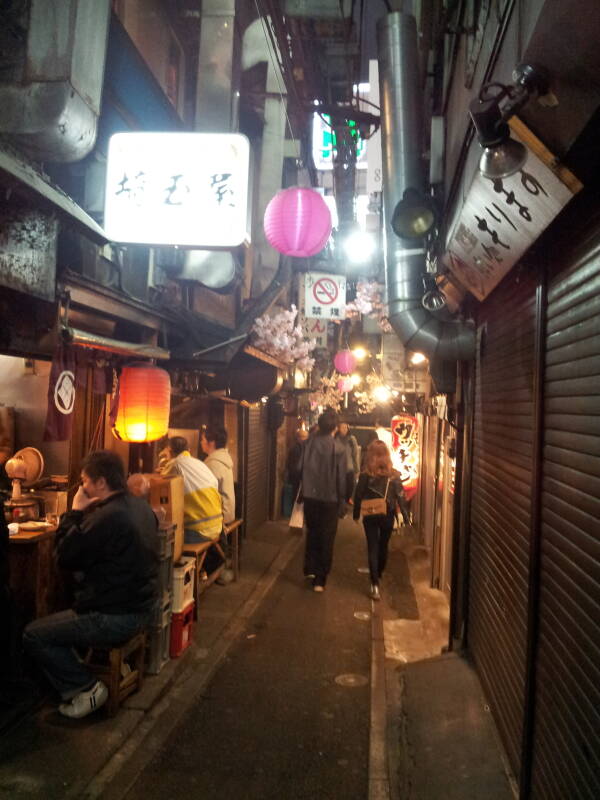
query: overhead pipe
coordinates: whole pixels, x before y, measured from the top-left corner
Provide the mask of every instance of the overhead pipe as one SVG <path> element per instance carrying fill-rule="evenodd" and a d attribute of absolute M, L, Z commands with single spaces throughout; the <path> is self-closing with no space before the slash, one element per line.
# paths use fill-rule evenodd
<path fill-rule="evenodd" d="M 377 31 L 380 94 L 384 226 L 386 278 L 390 323 L 406 349 L 444 360 L 469 360 L 475 355 L 475 331 L 465 322 L 440 320 L 422 306 L 423 277 L 426 273 L 426 250 L 422 241 L 397 237 L 391 230 L 390 223 L 394 209 L 409 187 L 425 195 L 426 188 L 421 151 L 423 139 L 421 113 L 423 99 L 420 80 L 416 17 L 400 12 L 393 12 L 378 20 Z"/>
<path fill-rule="evenodd" d="M 94 147 L 99 117 L 110 13 L 110 0 L 32 0 L 29 4 L 19 3 L 18 7 L 28 6 L 27 30 L 24 43 L 16 59 L 19 66 L 11 77 L 0 85 L 0 132 L 14 139 L 20 148 L 36 159 L 51 162 L 71 162 L 83 159 Z M 17 19 L 12 19 L 14 27 L 18 29 Z"/>

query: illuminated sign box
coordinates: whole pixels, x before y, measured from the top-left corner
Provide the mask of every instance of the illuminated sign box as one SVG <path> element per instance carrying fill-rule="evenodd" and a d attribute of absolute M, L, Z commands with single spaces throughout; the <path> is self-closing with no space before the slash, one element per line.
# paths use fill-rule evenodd
<path fill-rule="evenodd" d="M 108 237 L 114 242 L 201 248 L 233 248 L 248 240 L 247 221 L 249 161 L 249 141 L 242 134 L 190 133 L 133 133 L 114 134 L 109 141 L 107 172 L 104 228 Z"/>

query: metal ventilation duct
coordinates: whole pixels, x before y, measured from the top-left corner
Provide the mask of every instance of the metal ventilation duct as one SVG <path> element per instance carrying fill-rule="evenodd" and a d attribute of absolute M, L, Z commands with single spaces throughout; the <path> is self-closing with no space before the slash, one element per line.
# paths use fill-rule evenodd
<path fill-rule="evenodd" d="M 390 323 L 407 349 L 445 360 L 465 360 L 473 357 L 475 350 L 475 334 L 472 328 L 463 323 L 436 319 L 421 303 L 423 292 L 422 276 L 426 273 L 425 251 L 420 240 L 409 240 L 396 237 L 389 225 L 393 210 L 408 187 L 422 192 L 426 189 L 421 155 L 422 137 L 421 109 L 423 100 L 419 72 L 416 19 L 400 12 L 393 12 L 380 19 L 377 24 L 381 119 L 386 280 L 388 296 Z"/>
<path fill-rule="evenodd" d="M 20 148 L 39 160 L 53 162 L 71 162 L 84 158 L 95 144 L 100 106 L 110 8 L 109 0 L 30 0 L 25 41 L 20 52 L 11 56 L 18 67 L 0 81 L 0 132 L 14 138 Z M 14 9 L 2 12 L 4 24 L 12 23 L 17 29 L 24 3 L 10 4 Z M 0 65 L 7 72 L 5 59 Z"/>

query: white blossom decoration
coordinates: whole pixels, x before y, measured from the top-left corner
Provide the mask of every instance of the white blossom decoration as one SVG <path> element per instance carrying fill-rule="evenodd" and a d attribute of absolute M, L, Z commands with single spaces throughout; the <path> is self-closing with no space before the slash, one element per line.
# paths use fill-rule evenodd
<path fill-rule="evenodd" d="M 383 302 L 384 294 L 384 287 L 375 281 L 359 281 L 357 284 L 356 295 L 355 299 L 346 305 L 346 314 L 348 318 L 357 317 L 360 315 L 371 316 L 377 318 L 379 325 L 383 332 L 387 333 L 392 331 L 388 318 L 389 311 L 387 305 Z"/>
<path fill-rule="evenodd" d="M 287 364 L 295 363 L 298 368 L 304 371 L 311 371 L 315 362 L 311 355 L 316 345 L 316 340 L 306 338 L 301 326 L 295 324 L 298 312 L 296 306 L 292 305 L 290 310 L 283 310 L 272 316 L 266 314 L 256 319 L 252 329 L 254 336 L 254 345 L 268 354 Z"/>
<path fill-rule="evenodd" d="M 329 407 L 336 411 L 341 408 L 344 400 L 344 393 L 337 388 L 337 384 L 342 376 L 335 370 L 330 377 L 326 376 L 322 377 L 319 385 L 315 391 L 310 393 L 309 397 L 310 405 L 313 410 L 320 408 L 324 409 Z"/>

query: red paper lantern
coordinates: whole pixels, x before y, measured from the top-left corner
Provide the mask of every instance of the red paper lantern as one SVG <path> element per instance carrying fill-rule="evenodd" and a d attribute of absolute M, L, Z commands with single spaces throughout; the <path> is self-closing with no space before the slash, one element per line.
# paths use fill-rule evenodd
<path fill-rule="evenodd" d="M 319 253 L 327 242 L 331 233 L 332 224 L 330 211 L 321 195 L 312 189 L 293 187 L 278 192 L 268 204 L 264 217 L 264 231 L 269 244 L 282 254 L 298 257 L 308 257 Z"/>
<path fill-rule="evenodd" d="M 117 416 L 113 432 L 116 437 L 126 442 L 146 442 L 158 440 L 168 432 L 170 409 L 170 394 L 171 388 L 169 375 L 165 370 L 144 363 L 127 366 L 122 369 L 119 381 L 119 400 Z"/>
<path fill-rule="evenodd" d="M 334 364 L 337 371 L 343 375 L 347 375 L 354 371 L 357 364 L 357 360 L 351 350 L 342 350 L 337 353 L 334 359 Z"/>

